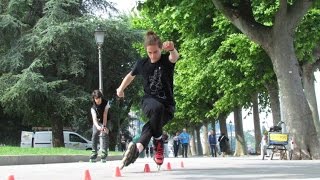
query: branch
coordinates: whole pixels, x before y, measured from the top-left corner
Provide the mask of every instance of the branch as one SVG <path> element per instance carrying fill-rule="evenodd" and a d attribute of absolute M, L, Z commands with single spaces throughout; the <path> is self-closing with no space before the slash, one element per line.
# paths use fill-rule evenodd
<path fill-rule="evenodd" d="M 291 29 L 293 32 L 298 25 L 304 16 L 307 12 L 312 6 L 312 4 L 316 1 L 314 0 L 297 0 L 291 5 L 293 6 L 289 6 L 288 9 L 287 19 L 291 21 L 292 22 L 288 25 L 291 25 Z M 287 1 L 285 0 L 284 0 L 282 1 Z"/>
<path fill-rule="evenodd" d="M 226 18 L 230 20 L 233 25 L 237 27 L 240 31 L 246 35 L 253 41 L 261 45 L 266 44 L 261 42 L 266 42 L 270 41 L 269 35 L 270 33 L 271 28 L 270 28 L 259 23 L 255 20 L 253 14 L 251 5 L 250 0 L 243 0 L 239 2 L 239 6 L 235 7 L 230 3 L 225 3 L 220 0 L 212 0 L 215 6 Z"/>

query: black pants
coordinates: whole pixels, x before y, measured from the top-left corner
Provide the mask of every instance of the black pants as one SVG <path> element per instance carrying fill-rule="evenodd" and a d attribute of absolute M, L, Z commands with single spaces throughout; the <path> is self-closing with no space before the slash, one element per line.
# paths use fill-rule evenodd
<path fill-rule="evenodd" d="M 188 143 L 184 143 L 183 145 L 182 143 L 182 156 L 186 158 L 188 153 Z"/>
<path fill-rule="evenodd" d="M 144 147 L 147 147 L 151 137 L 157 138 L 161 136 L 163 132 L 162 131 L 163 126 L 170 120 L 174 117 L 174 106 L 168 106 L 165 105 L 153 98 L 144 98 L 142 102 L 142 109 L 146 116 L 148 117 L 149 121 L 143 126 L 140 138 L 137 142 L 143 144 Z"/>
<path fill-rule="evenodd" d="M 179 145 L 174 144 L 173 148 L 174 146 L 174 157 L 178 157 Z"/>

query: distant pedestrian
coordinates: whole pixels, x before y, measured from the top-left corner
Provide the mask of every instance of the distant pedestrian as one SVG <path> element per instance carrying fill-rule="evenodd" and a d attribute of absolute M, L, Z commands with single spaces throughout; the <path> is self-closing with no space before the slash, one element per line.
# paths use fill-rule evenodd
<path fill-rule="evenodd" d="M 163 131 L 162 138 L 164 145 L 164 157 L 169 157 L 169 148 L 168 147 L 169 137 L 166 131 Z"/>
<path fill-rule="evenodd" d="M 211 156 L 213 157 L 217 157 L 217 150 L 216 146 L 217 142 L 215 132 L 212 130 L 211 130 L 209 135 L 208 138 L 211 152 Z"/>
<path fill-rule="evenodd" d="M 174 157 L 178 157 L 179 148 L 181 143 L 180 144 L 179 132 L 176 132 L 176 134 L 173 138 L 173 143 Z"/>
<path fill-rule="evenodd" d="M 190 135 L 187 133 L 186 128 L 184 128 L 182 133 L 179 136 L 182 146 L 182 156 L 185 158 L 189 157 L 187 156 L 188 152 L 188 147 L 190 139 Z"/>
<path fill-rule="evenodd" d="M 226 137 L 224 133 L 222 133 L 218 139 L 221 153 L 222 153 L 223 158 L 224 157 L 227 151 L 227 143 L 229 140 L 227 136 Z"/>
<path fill-rule="evenodd" d="M 121 150 L 122 152 L 126 151 L 127 144 L 127 140 L 123 134 L 121 137 Z"/>

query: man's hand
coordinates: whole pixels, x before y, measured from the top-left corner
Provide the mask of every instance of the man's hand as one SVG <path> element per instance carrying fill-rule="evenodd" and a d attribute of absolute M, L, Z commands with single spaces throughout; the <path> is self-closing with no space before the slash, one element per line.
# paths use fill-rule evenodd
<path fill-rule="evenodd" d="M 124 91 L 121 89 L 119 88 L 115 91 L 117 91 L 117 96 L 121 98 L 125 97 L 124 96 Z"/>
<path fill-rule="evenodd" d="M 162 49 L 166 51 L 173 51 L 175 49 L 174 44 L 172 41 L 167 41 L 163 43 Z"/>

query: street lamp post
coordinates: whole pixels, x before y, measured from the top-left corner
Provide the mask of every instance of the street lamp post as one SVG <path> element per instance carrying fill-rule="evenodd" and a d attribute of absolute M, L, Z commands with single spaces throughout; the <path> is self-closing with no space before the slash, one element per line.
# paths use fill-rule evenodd
<path fill-rule="evenodd" d="M 232 139 L 232 122 L 230 119 L 229 124 L 231 136 L 230 140 L 231 138 L 230 144 L 230 148 L 232 154 L 233 150 L 232 144 L 233 146 Z"/>
<path fill-rule="evenodd" d="M 100 25 L 99 25 L 95 31 L 94 34 L 96 43 L 98 47 L 99 63 L 99 89 L 102 94 L 103 94 L 103 89 L 102 72 L 102 67 L 101 52 L 101 48 L 104 41 L 104 39 L 105 31 L 103 30 L 102 29 Z"/>

